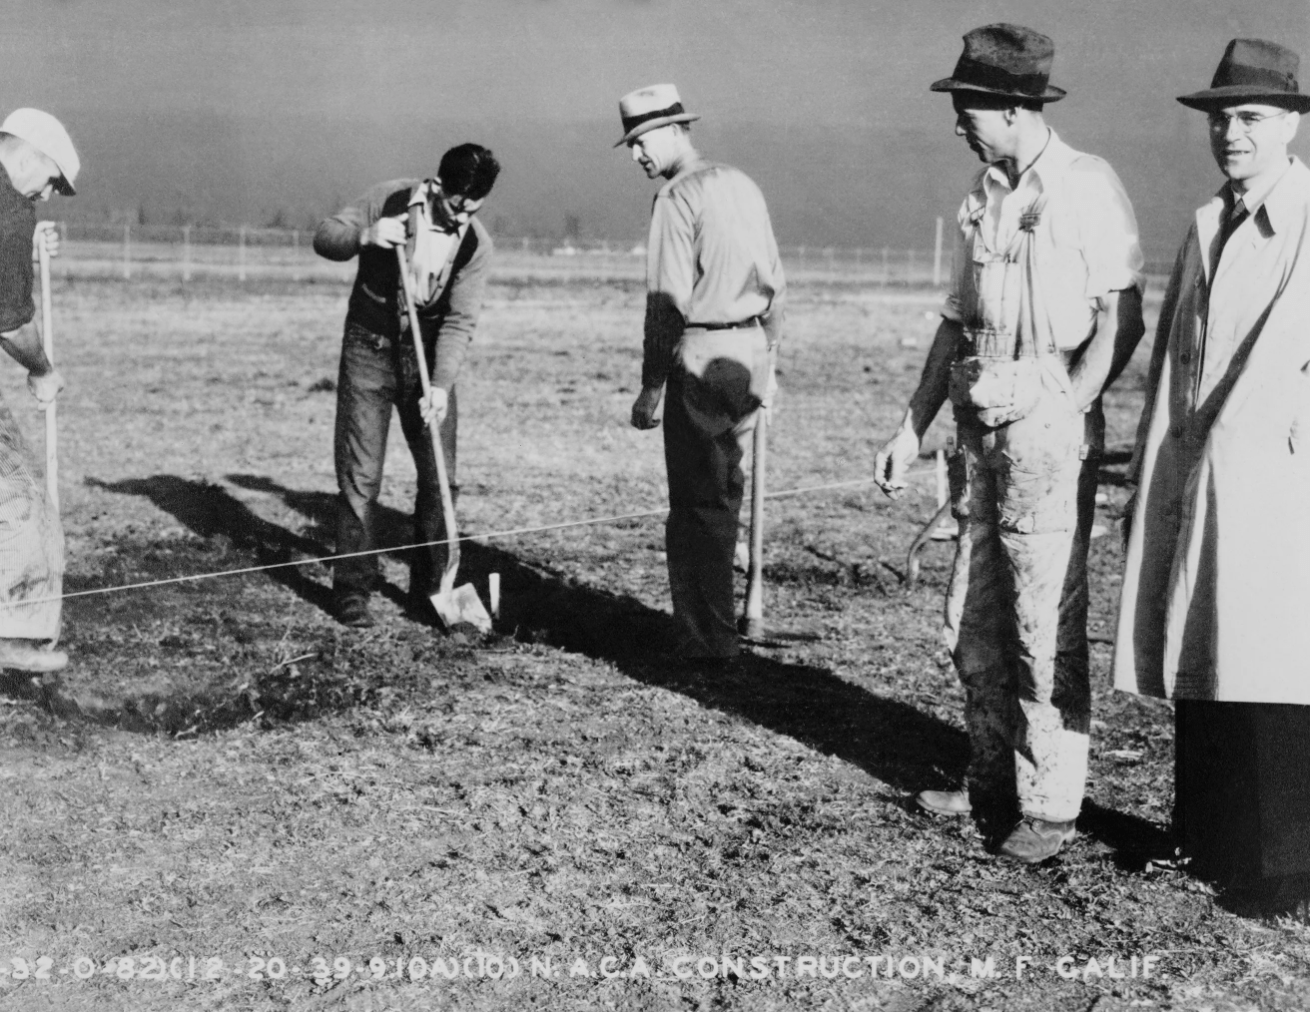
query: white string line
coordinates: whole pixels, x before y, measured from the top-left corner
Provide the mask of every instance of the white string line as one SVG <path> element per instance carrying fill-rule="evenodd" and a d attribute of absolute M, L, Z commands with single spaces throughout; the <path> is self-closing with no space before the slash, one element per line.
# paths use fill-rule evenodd
<path fill-rule="evenodd" d="M 78 591 L 13 603 L 6 607 L 22 607 L 81 597 L 106 594 L 239 575 L 245 575 L 284 568 L 305 566 L 450 544 L 451 542 L 484 541 L 591 525 L 597 525 L 661 515 L 670 511 L 667 506 L 637 512 L 493 532 L 463 535 L 455 539 L 444 539 L 336 555 L 308 558 L 236 569 L 195 574 Z M 876 479 L 866 478 L 765 493 L 764 498 L 781 498 L 808 493 L 871 485 Z M 935 473 L 924 469 L 905 472 L 907 476 Z"/>

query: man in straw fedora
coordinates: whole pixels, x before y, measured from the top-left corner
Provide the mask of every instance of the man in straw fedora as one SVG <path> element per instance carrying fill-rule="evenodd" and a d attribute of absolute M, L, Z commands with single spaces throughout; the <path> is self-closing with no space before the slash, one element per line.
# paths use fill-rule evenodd
<path fill-rule="evenodd" d="M 372 552 L 377 546 L 377 513 L 391 413 L 394 405 L 418 473 L 413 532 L 417 542 L 429 543 L 445 538 L 435 457 L 428 432 L 429 421 L 437 423 L 450 480 L 455 480 L 457 410 L 456 381 L 479 317 L 492 250 L 491 236 L 476 218 L 499 173 L 499 164 L 487 148 L 468 142 L 445 151 L 434 179 L 404 178 L 381 183 L 319 225 L 313 240 L 316 253 L 341 262 L 359 256 L 359 265 L 346 316 L 337 392 L 334 455 L 339 489 L 336 552 L 341 555 Z M 376 554 L 364 554 L 334 564 L 333 600 L 336 617 L 345 626 L 364 628 L 375 624 L 368 602 L 379 572 Z M 432 398 L 423 397 L 401 286 L 396 246 L 406 244 L 422 333 L 432 376 Z M 446 561 L 446 546 L 429 544 L 414 550 L 409 591 L 412 606 L 426 614 Z"/>
<path fill-rule="evenodd" d="M 665 533 L 673 610 L 681 638 L 677 653 L 686 660 L 718 664 L 737 656 L 738 642 L 733 600 L 733 558 L 745 480 L 741 461 L 759 409 L 769 398 L 773 380 L 772 357 L 781 337 L 785 282 L 765 200 L 755 183 L 738 169 L 705 160 L 692 144 L 688 124 L 699 117 L 685 111 L 674 85 L 660 84 L 633 91 L 619 101 L 624 134 L 615 146 L 626 145 L 649 179 L 665 179 L 654 199 L 647 251 L 647 299 L 644 328 L 642 387 L 630 413 L 633 427 L 647 430 L 660 424 L 659 409 L 663 399 L 664 446 L 671 504 Z"/>
<path fill-rule="evenodd" d="M 42 407 L 54 402 L 64 383 L 45 353 L 41 336 L 33 325 L 33 253 L 42 246 L 50 256 L 58 252 L 58 233 L 47 223 L 37 226 L 35 204 L 56 192 L 71 197 L 81 162 L 65 128 L 52 114 L 24 107 L 11 113 L 0 125 L 0 255 L 0 346 L 28 371 L 28 388 Z M 66 667 L 67 655 L 54 647 L 60 633 L 64 544 L 58 509 L 32 475 L 31 454 L 8 408 L 0 403 L 0 668 L 47 672 Z"/>
<path fill-rule="evenodd" d="M 1197 213 L 1180 248 L 1161 310 L 1134 459 L 1137 493 L 1128 513 L 1127 566 L 1122 590 L 1114 665 L 1117 688 L 1176 700 L 1176 839 L 1199 875 L 1250 888 L 1263 900 L 1301 905 L 1310 894 L 1310 530 L 1305 519 L 1310 496 L 1310 169 L 1287 151 L 1310 100 L 1298 87 L 1299 56 L 1276 42 L 1235 38 L 1227 46 L 1209 89 L 1177 99 L 1207 116 L 1211 153 L 1227 182 Z"/>
<path fill-rule="evenodd" d="M 954 407 L 959 447 L 950 467 L 952 503 L 961 533 L 946 602 L 945 631 L 965 693 L 971 759 L 962 789 L 923 791 L 918 806 L 941 815 L 974 815 L 1001 855 L 1030 864 L 1051 857 L 1073 838 L 1086 778 L 1090 708 L 1086 622 L 1088 598 L 1086 564 L 1104 425 L 1099 396 L 1141 339 L 1142 260 L 1133 210 L 1119 180 L 1105 160 L 1071 149 L 1045 124 L 1043 109 L 1066 94 L 1048 83 L 1054 52 L 1051 39 L 1023 26 L 996 24 L 970 31 L 953 75 L 931 86 L 952 96 L 956 132 L 985 164 L 959 208 L 954 274 L 922 378 L 898 429 L 875 458 L 875 480 L 893 498 L 905 485 L 905 472 L 919 454 L 922 437 L 948 396 Z"/>

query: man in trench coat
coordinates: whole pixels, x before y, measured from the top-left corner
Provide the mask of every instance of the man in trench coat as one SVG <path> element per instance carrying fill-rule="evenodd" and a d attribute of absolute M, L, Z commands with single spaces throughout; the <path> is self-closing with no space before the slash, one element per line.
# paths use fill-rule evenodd
<path fill-rule="evenodd" d="M 1291 901 L 1303 898 L 1310 867 L 1310 527 L 1305 520 L 1310 503 L 1310 169 L 1287 152 L 1302 113 L 1310 109 L 1310 97 L 1298 91 L 1298 55 L 1270 41 L 1235 39 L 1228 46 L 1209 89 L 1177 100 L 1207 114 L 1212 153 L 1227 182 L 1198 212 L 1178 254 L 1161 312 L 1134 459 L 1137 491 L 1128 516 L 1127 556 L 1114 661 L 1115 686 L 1123 690 L 1177 700 L 1175 832 L 1196 873 Z"/>

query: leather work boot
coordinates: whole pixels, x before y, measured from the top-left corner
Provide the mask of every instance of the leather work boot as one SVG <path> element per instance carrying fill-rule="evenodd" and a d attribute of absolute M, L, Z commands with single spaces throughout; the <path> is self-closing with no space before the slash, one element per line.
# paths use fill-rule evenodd
<path fill-rule="evenodd" d="M 968 792 L 964 790 L 956 791 L 944 791 L 926 790 L 916 795 L 915 802 L 920 809 L 936 815 L 955 816 L 967 816 L 971 814 L 972 808 Z"/>
<path fill-rule="evenodd" d="M 1055 856 L 1065 843 L 1072 841 L 1076 835 L 1075 823 L 1071 821 L 1065 822 L 1054 822 L 1025 816 L 1000 846 L 998 851 L 1000 855 L 1028 864 L 1035 864 Z"/>
<path fill-rule="evenodd" d="M 375 621 L 369 609 L 367 599 L 361 594 L 344 595 L 337 599 L 335 611 L 338 621 L 345 626 L 353 628 L 369 628 L 375 626 Z"/>

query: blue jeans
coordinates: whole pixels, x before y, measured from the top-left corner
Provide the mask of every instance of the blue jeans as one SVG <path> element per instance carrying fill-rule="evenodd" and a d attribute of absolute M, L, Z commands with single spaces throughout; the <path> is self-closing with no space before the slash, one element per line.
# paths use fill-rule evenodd
<path fill-rule="evenodd" d="M 421 384 L 411 339 L 405 333 L 394 339 L 346 322 L 338 382 L 334 453 L 339 492 L 336 554 L 370 551 L 377 547 L 377 510 L 392 406 L 396 408 L 417 472 L 413 540 L 420 543 L 445 538 L 438 480 L 430 434 L 419 413 Z M 379 573 L 376 555 L 338 561 L 334 567 L 334 593 L 338 596 L 370 593 Z M 410 594 L 427 596 L 436 590 L 448 556 L 445 545 L 415 549 L 411 558 Z M 450 389 L 448 411 L 439 431 L 452 489 L 455 483 L 457 414 L 456 394 Z"/>

